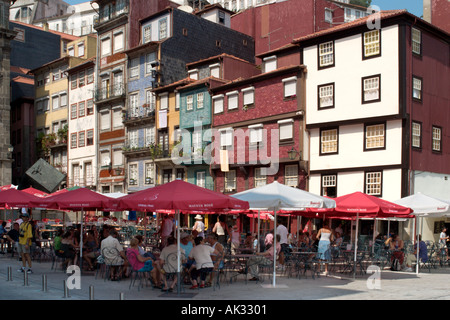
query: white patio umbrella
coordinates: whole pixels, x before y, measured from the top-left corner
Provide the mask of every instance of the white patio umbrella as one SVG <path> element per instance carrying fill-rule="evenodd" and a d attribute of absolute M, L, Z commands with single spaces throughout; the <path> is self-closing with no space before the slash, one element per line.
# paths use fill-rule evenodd
<path fill-rule="evenodd" d="M 450 214 L 450 202 L 445 200 L 441 200 L 421 193 L 420 192 L 403 198 L 393 202 L 395 203 L 413 209 L 414 212 L 412 214 L 416 216 L 416 221 L 418 216 L 421 218 L 420 223 L 421 229 L 423 229 L 423 218 L 430 217 L 440 217 L 445 216 Z M 419 257 L 420 245 L 417 245 L 417 256 L 416 273 L 420 272 L 419 271 Z M 419 228 L 416 228 L 417 232 L 416 235 L 418 236 L 418 232 Z"/>
<path fill-rule="evenodd" d="M 274 242 L 273 246 L 276 248 L 277 211 L 281 210 L 290 211 L 306 211 L 312 208 L 335 208 L 335 201 L 329 198 L 323 197 L 306 191 L 281 184 L 276 181 L 272 183 L 264 186 L 251 189 L 232 195 L 232 197 L 248 202 L 250 206 L 250 210 L 273 210 L 274 214 Z M 274 257 L 273 274 L 273 288 L 276 284 L 276 257 Z"/>

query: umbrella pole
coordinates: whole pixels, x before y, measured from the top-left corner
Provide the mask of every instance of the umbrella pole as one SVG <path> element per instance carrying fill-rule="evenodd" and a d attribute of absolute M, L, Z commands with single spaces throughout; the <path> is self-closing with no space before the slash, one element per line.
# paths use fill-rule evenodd
<path fill-rule="evenodd" d="M 357 213 L 356 222 L 355 239 L 354 257 L 354 272 L 353 277 L 355 280 L 356 276 L 356 268 L 357 250 L 358 235 L 359 219 L 359 213 Z"/>
<path fill-rule="evenodd" d="M 81 216 L 81 223 L 80 240 L 80 272 L 81 274 L 82 268 L 83 252 L 82 253 L 83 247 L 83 231 L 84 215 L 84 211 L 82 207 Z"/>
<path fill-rule="evenodd" d="M 181 280 L 180 260 L 181 251 L 180 248 L 180 211 L 178 210 L 176 210 L 177 216 L 177 221 L 176 225 L 177 229 L 177 292 L 178 296 L 180 294 Z"/>
<path fill-rule="evenodd" d="M 372 253 L 374 253 L 375 238 L 376 228 L 376 218 L 374 218 L 374 221 L 373 234 L 372 249 Z"/>
<path fill-rule="evenodd" d="M 257 240 L 258 238 L 257 245 L 257 251 L 259 254 L 260 250 L 260 210 L 258 210 L 258 235 Z"/>
<path fill-rule="evenodd" d="M 273 287 L 277 286 L 276 285 L 276 255 L 277 257 L 276 247 L 277 243 L 276 238 L 277 231 L 276 233 L 277 221 L 277 208 L 275 208 L 274 213 L 274 239 L 273 243 L 274 249 L 273 247 L 274 252 L 273 259 Z"/>

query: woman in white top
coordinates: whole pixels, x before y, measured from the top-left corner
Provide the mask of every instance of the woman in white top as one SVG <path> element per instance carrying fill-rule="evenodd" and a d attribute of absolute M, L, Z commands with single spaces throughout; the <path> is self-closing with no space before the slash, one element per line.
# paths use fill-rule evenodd
<path fill-rule="evenodd" d="M 223 215 L 218 216 L 218 220 L 214 226 L 212 232 L 217 234 L 218 238 L 218 242 L 222 244 L 224 246 L 226 246 L 227 240 L 227 234 L 229 234 L 228 226 L 227 225 L 224 220 L 225 220 Z"/>
<path fill-rule="evenodd" d="M 324 221 L 323 227 L 318 231 L 317 237 L 319 240 L 317 256 L 317 258 L 321 260 L 330 261 L 331 259 L 330 244 L 332 240 L 333 242 L 333 236 L 331 231 L 329 227 L 328 226 L 328 222 Z M 328 264 L 325 264 L 325 274 L 328 274 Z"/>
<path fill-rule="evenodd" d="M 204 232 L 205 226 L 202 220 L 203 220 L 202 216 L 198 214 L 194 218 L 196 221 L 192 229 L 192 230 L 196 230 L 198 233 L 197 237 L 198 236 L 204 238 Z"/>

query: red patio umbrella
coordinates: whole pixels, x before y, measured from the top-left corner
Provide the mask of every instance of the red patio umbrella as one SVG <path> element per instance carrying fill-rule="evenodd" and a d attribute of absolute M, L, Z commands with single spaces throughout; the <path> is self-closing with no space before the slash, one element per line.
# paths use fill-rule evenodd
<path fill-rule="evenodd" d="M 31 202 L 40 199 L 28 193 L 12 188 L 0 192 L 0 207 L 23 207 L 25 208 L 32 207 Z"/>
<path fill-rule="evenodd" d="M 380 217 L 393 217 L 412 218 L 412 209 L 387 201 L 377 197 L 360 192 L 356 192 L 335 198 L 334 199 L 336 203 L 335 211 L 335 215 L 331 213 L 330 218 L 341 218 L 356 217 L 357 226 L 356 227 L 355 245 L 354 256 L 354 277 L 356 272 L 357 241 L 358 239 L 358 222 L 360 217 L 369 217 L 373 218 Z"/>
<path fill-rule="evenodd" d="M 152 188 L 147 189 L 122 197 L 116 199 L 118 203 L 119 209 L 124 210 L 150 211 L 163 210 L 177 210 L 183 212 L 190 212 L 194 211 L 207 212 L 215 212 L 233 210 L 244 210 L 249 208 L 248 202 L 237 199 L 208 189 L 203 188 L 181 180 L 177 180 Z M 114 202 L 114 199 L 110 201 Z"/>
<path fill-rule="evenodd" d="M 49 194 L 42 191 L 36 189 L 32 187 L 29 187 L 29 188 L 21 190 L 23 192 L 25 192 L 34 196 L 42 198 L 47 197 Z"/>
<path fill-rule="evenodd" d="M 151 188 L 140 191 L 117 199 L 119 208 L 125 210 L 149 211 L 164 210 L 174 210 L 178 213 L 177 228 L 177 271 L 178 275 L 177 279 L 178 283 L 176 292 L 180 293 L 180 230 L 179 226 L 180 222 L 180 212 L 187 213 L 196 211 L 205 213 L 210 212 L 217 212 L 233 210 L 244 210 L 249 209 L 249 203 L 199 186 L 180 180 L 176 180 L 171 182 Z"/>

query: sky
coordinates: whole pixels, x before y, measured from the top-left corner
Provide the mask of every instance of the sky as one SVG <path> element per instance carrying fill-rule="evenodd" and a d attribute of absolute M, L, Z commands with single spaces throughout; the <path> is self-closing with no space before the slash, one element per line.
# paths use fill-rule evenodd
<path fill-rule="evenodd" d="M 407 9 L 411 13 L 419 17 L 421 17 L 423 13 L 423 0 L 372 0 L 372 5 L 376 5 L 382 10 Z M 64 1 L 71 5 L 86 2 L 89 0 L 66 0 Z"/>

